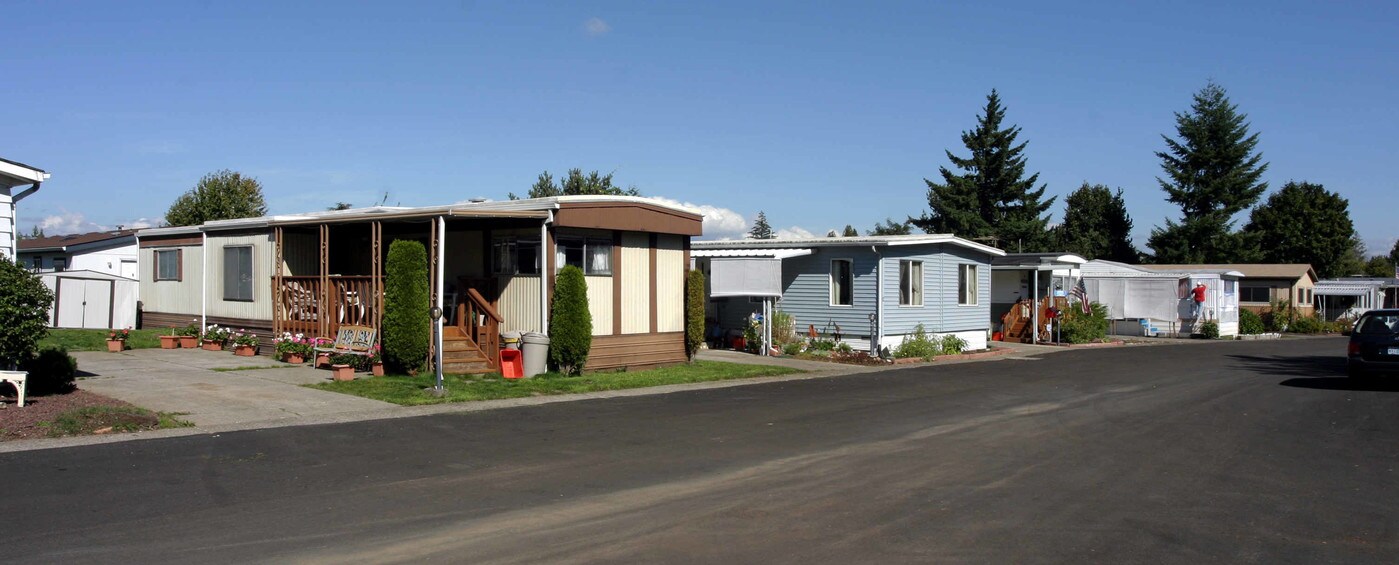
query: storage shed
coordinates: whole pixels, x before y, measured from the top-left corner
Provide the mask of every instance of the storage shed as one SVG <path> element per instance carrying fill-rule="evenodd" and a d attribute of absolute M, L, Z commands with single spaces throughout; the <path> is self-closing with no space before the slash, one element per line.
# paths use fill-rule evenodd
<path fill-rule="evenodd" d="M 105 329 L 132 328 L 136 326 L 138 280 L 105 273 L 84 270 L 80 271 L 46 272 L 38 275 L 45 286 L 55 293 L 54 306 L 49 309 L 50 326 L 58 328 Z"/>

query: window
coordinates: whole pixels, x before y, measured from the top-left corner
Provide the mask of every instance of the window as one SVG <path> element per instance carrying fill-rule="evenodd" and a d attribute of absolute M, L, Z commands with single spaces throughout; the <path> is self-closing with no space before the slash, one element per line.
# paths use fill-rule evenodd
<path fill-rule="evenodd" d="M 1297 301 L 1298 305 L 1308 305 L 1312 303 L 1312 289 L 1300 288 L 1297 291 Z"/>
<path fill-rule="evenodd" d="M 1224 291 L 1226 295 L 1230 295 L 1235 294 L 1236 282 L 1237 281 L 1227 280 L 1224 283 Z"/>
<path fill-rule="evenodd" d="M 923 306 L 923 261 L 915 261 L 905 260 L 900 262 L 899 280 L 900 290 L 899 306 Z"/>
<path fill-rule="evenodd" d="M 32 268 L 35 272 L 42 268 L 42 256 L 33 256 L 32 259 Z"/>
<path fill-rule="evenodd" d="M 228 301 L 254 301 L 253 268 L 253 248 L 249 246 L 225 246 L 223 250 L 223 300 Z"/>
<path fill-rule="evenodd" d="M 181 280 L 181 250 L 170 249 L 168 250 L 157 250 L 154 252 L 155 264 L 155 281 L 177 281 Z"/>
<path fill-rule="evenodd" d="M 595 238 L 563 237 L 556 240 L 556 270 L 568 264 L 579 268 L 584 271 L 585 275 L 611 275 L 611 266 L 612 244 L 611 240 Z"/>
<path fill-rule="evenodd" d="M 536 275 L 542 271 L 540 245 L 540 239 L 520 238 L 494 238 L 492 248 L 493 256 L 492 261 L 493 273 L 499 275 L 529 274 Z"/>
<path fill-rule="evenodd" d="M 831 260 L 830 275 L 830 305 L 849 306 L 853 304 L 852 297 L 853 275 L 851 261 L 847 259 Z"/>
<path fill-rule="evenodd" d="M 53 270 L 56 272 L 60 272 L 65 270 L 67 266 L 67 259 L 63 257 L 55 257 L 52 262 L 53 266 Z"/>
<path fill-rule="evenodd" d="M 1241 286 L 1240 291 L 1240 302 L 1268 303 L 1271 299 L 1271 287 L 1247 286 Z"/>
<path fill-rule="evenodd" d="M 971 306 L 978 305 L 979 301 L 979 280 L 978 273 L 979 269 L 977 265 L 963 264 L 959 266 L 959 297 L 958 301 L 959 305 L 966 305 Z"/>

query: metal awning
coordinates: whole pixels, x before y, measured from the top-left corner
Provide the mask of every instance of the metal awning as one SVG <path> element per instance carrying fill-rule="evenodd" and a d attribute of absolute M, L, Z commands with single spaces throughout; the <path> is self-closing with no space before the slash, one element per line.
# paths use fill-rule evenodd
<path fill-rule="evenodd" d="M 783 259 L 804 256 L 812 254 L 812 249 L 806 248 L 782 248 L 780 249 L 691 249 L 691 256 L 712 258 L 719 257 L 745 257 Z"/>

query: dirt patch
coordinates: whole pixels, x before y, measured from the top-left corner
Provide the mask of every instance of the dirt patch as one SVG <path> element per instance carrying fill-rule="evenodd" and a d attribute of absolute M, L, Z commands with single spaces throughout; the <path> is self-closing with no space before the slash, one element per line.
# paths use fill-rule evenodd
<path fill-rule="evenodd" d="M 62 414 L 85 408 L 112 408 L 135 409 L 136 407 L 128 403 L 98 394 L 81 390 L 76 390 L 70 393 L 44 396 L 26 396 L 26 403 L 24 407 L 18 407 L 12 389 L 5 387 L 7 393 L 0 404 L 0 441 L 53 437 L 54 430 L 51 424 Z"/>

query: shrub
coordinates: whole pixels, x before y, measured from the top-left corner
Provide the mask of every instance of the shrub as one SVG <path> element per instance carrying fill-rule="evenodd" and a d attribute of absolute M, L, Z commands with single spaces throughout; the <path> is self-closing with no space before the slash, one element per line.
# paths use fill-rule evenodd
<path fill-rule="evenodd" d="M 395 240 L 390 244 L 385 265 L 385 286 L 382 337 L 386 365 L 393 371 L 414 374 L 423 367 L 427 355 L 431 333 L 431 322 L 429 314 L 429 276 L 426 250 L 420 242 L 408 240 Z"/>
<path fill-rule="evenodd" d="M 751 317 L 744 329 L 745 350 L 752 353 L 756 353 L 760 351 L 761 345 L 763 338 L 762 323 Z"/>
<path fill-rule="evenodd" d="M 1090 304 L 1090 314 L 1085 314 L 1077 307 L 1068 309 L 1063 312 L 1060 327 L 1061 339 L 1069 343 L 1087 343 L 1100 341 L 1106 338 L 1109 325 L 1106 308 L 1097 302 Z"/>
<path fill-rule="evenodd" d="M 6 257 L 0 255 L 0 321 L 0 369 L 8 369 L 32 358 L 38 349 L 38 342 L 46 336 L 49 318 L 48 309 L 53 303 L 54 295 L 35 275 Z"/>
<path fill-rule="evenodd" d="M 941 354 L 959 354 L 964 350 L 969 343 L 954 334 L 945 334 L 940 341 Z"/>
<path fill-rule="evenodd" d="M 345 353 L 338 353 L 330 356 L 329 362 L 334 365 L 348 365 L 357 371 L 368 370 L 370 363 L 370 359 L 368 356 Z"/>
<path fill-rule="evenodd" d="M 799 341 L 795 329 L 795 322 L 792 315 L 781 311 L 775 311 L 772 316 L 773 337 L 774 343 L 784 345 Z"/>
<path fill-rule="evenodd" d="M 1244 309 L 1239 312 L 1239 329 L 1241 334 L 1248 335 L 1257 335 L 1265 332 L 1265 325 L 1261 316 L 1257 313 L 1251 310 Z"/>
<path fill-rule="evenodd" d="M 704 340 L 705 320 L 705 296 L 704 291 L 705 279 L 703 273 L 698 270 L 690 270 L 687 275 L 686 282 L 686 304 L 685 308 L 686 332 L 686 352 L 688 360 L 693 361 Z"/>
<path fill-rule="evenodd" d="M 26 387 L 27 394 L 38 396 L 54 394 L 65 394 L 73 391 L 77 368 L 77 362 L 66 349 L 61 347 L 45 347 L 35 356 L 20 365 L 21 370 L 28 372 Z"/>
<path fill-rule="evenodd" d="M 1287 331 L 1292 322 L 1296 320 L 1296 315 L 1295 311 L 1291 306 L 1289 300 L 1279 300 L 1271 302 L 1268 310 L 1261 315 L 1264 325 L 1266 331 L 1273 332 L 1278 332 Z"/>
<path fill-rule="evenodd" d="M 1299 316 L 1288 327 L 1288 331 L 1305 334 L 1313 334 L 1325 331 L 1325 323 L 1318 318 L 1306 316 Z"/>
<path fill-rule="evenodd" d="M 917 324 L 912 333 L 906 336 L 893 352 L 895 358 L 918 358 L 930 360 L 941 352 L 939 342 L 928 336 L 922 324 Z"/>
<path fill-rule="evenodd" d="M 847 343 L 843 342 L 837 344 L 834 351 L 842 355 L 850 355 L 854 353 L 853 347 Z"/>
<path fill-rule="evenodd" d="M 808 346 L 808 350 L 815 351 L 830 351 L 835 350 L 836 344 L 833 340 L 827 339 L 819 339 L 812 339 Z"/>
<path fill-rule="evenodd" d="M 549 333 L 551 341 L 549 353 L 550 360 L 562 373 L 575 376 L 580 375 L 589 355 L 592 337 L 592 322 L 588 304 L 586 280 L 581 270 L 575 266 L 569 265 L 560 270 L 557 276 L 554 291 L 554 300 L 551 311 Z"/>
<path fill-rule="evenodd" d="M 1208 320 L 1201 324 L 1200 336 L 1206 339 L 1219 339 L 1220 333 L 1218 322 L 1214 320 Z"/>
<path fill-rule="evenodd" d="M 786 355 L 799 355 L 802 351 L 802 343 L 799 341 L 795 341 L 784 344 L 782 347 L 782 352 Z"/>

